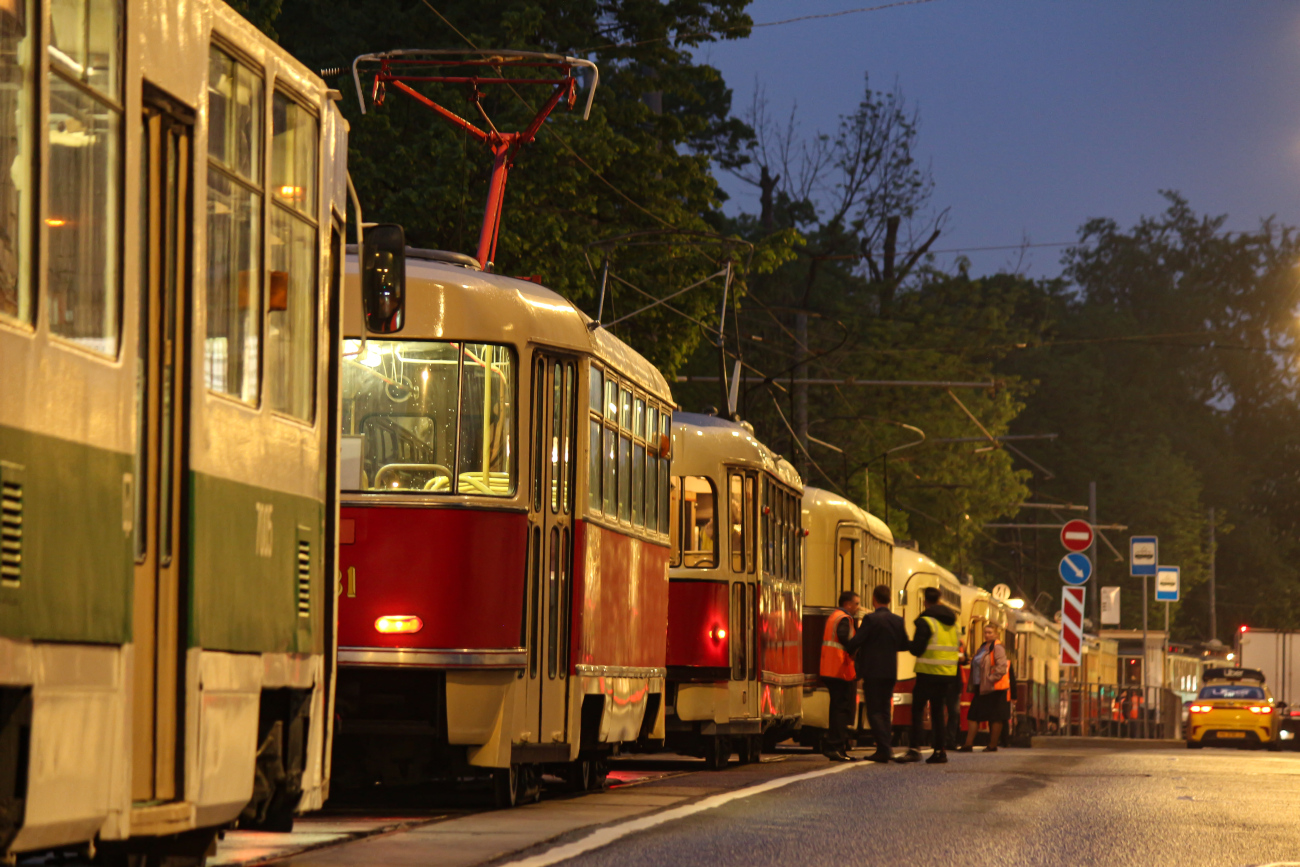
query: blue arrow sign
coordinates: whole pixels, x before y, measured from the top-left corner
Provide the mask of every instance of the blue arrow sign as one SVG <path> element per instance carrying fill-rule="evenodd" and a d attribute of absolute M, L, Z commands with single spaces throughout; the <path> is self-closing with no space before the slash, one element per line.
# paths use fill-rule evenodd
<path fill-rule="evenodd" d="M 1092 569 L 1092 565 L 1086 554 L 1076 552 L 1067 554 L 1060 561 L 1058 572 L 1065 583 L 1071 585 L 1081 585 L 1089 580 Z"/>

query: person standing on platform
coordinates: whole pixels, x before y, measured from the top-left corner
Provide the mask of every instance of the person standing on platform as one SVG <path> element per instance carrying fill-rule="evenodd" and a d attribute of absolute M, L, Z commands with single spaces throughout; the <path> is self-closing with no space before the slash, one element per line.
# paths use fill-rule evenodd
<path fill-rule="evenodd" d="M 856 614 L 860 606 L 860 597 L 851 591 L 843 591 L 839 598 L 838 607 L 828 618 L 824 629 L 819 668 L 821 679 L 827 686 L 829 697 L 828 729 L 823 746 L 823 754 L 832 761 L 845 762 L 855 760 L 847 754 L 848 728 L 854 714 L 856 702 L 856 675 L 853 659 L 845 648 L 854 637 Z"/>
<path fill-rule="evenodd" d="M 919 746 L 922 736 L 925 707 L 929 706 L 934 751 L 926 763 L 944 763 L 948 761 L 945 746 L 947 697 L 955 682 L 959 682 L 958 664 L 960 653 L 960 636 L 955 612 L 940 604 L 941 594 L 937 587 L 924 589 L 923 597 L 927 607 L 914 622 L 915 632 L 907 649 L 918 658 L 915 665 L 916 677 L 914 686 L 909 750 L 898 762 L 915 762 L 920 760 Z"/>
<path fill-rule="evenodd" d="M 987 624 L 984 628 L 984 642 L 972 658 L 969 690 L 973 696 L 968 715 L 968 730 L 965 745 L 960 748 L 959 752 L 972 752 L 979 722 L 988 722 L 990 731 L 989 742 L 984 751 L 996 751 L 998 739 L 1002 729 L 1010 718 L 1010 668 L 1009 661 L 1002 643 L 998 641 L 996 627 Z"/>
<path fill-rule="evenodd" d="M 867 716 L 874 737 L 876 748 L 874 754 L 867 758 L 872 761 L 887 762 L 893 758 L 891 733 L 892 727 L 892 697 L 897 678 L 897 654 L 907 648 L 908 644 L 904 619 L 890 611 L 891 591 L 887 585 L 877 585 L 872 592 L 874 610 L 864 618 L 856 634 L 845 647 L 854 655 L 857 676 L 862 680 Z"/>

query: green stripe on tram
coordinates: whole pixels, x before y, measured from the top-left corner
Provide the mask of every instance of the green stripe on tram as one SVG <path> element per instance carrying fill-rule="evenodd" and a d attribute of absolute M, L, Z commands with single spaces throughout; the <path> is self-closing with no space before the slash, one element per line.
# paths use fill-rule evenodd
<path fill-rule="evenodd" d="M 198 473 L 191 473 L 192 596 L 189 617 L 191 647 L 242 652 L 321 652 L 322 630 L 312 630 L 321 613 L 324 522 L 324 503 L 307 497 L 286 494 Z M 309 616 L 300 616 L 299 554 L 305 555 L 301 564 L 310 571 Z M 259 516 L 264 523 L 269 518 L 271 534 L 259 536 Z"/>
<path fill-rule="evenodd" d="M 134 471 L 133 456 L 0 425 L 0 478 L 8 485 L 21 485 L 21 574 L 17 586 L 0 581 L 0 635 L 18 639 L 87 643 L 122 644 L 131 641 L 134 570 L 131 533 L 125 529 L 124 476 Z M 324 504 L 312 498 L 280 493 L 198 473 L 190 473 L 190 590 L 188 601 L 189 646 L 240 652 L 322 653 L 323 630 L 312 628 L 322 614 Z M 258 513 L 269 516 L 271 532 L 258 551 Z"/>
<path fill-rule="evenodd" d="M 21 486 L 21 576 L 16 586 L 0 583 L 0 635 L 12 638 L 54 641 L 121 644 L 131 639 L 132 564 L 130 535 L 124 529 L 123 476 L 133 471 L 133 456 L 0 425 L 0 475 L 7 484 Z"/>

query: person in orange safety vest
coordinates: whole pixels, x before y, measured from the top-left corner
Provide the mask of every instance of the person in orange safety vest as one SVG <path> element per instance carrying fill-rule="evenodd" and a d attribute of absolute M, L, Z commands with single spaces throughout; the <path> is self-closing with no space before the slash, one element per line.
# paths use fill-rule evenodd
<path fill-rule="evenodd" d="M 844 646 L 852 639 L 855 631 L 856 614 L 860 606 L 860 596 L 847 590 L 840 594 L 837 609 L 828 617 L 824 631 L 820 659 L 819 673 L 828 690 L 829 699 L 828 729 L 823 745 L 823 753 L 829 760 L 842 762 L 855 760 L 847 754 L 848 727 L 855 711 L 856 674 L 853 659 Z"/>

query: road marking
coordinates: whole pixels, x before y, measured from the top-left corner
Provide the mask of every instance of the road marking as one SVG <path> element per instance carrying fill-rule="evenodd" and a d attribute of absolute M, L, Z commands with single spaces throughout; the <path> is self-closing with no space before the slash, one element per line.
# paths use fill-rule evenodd
<path fill-rule="evenodd" d="M 547 867 L 608 845 L 625 836 L 746 798 L 795 783 L 873 764 L 866 762 L 836 764 L 819 770 L 781 778 L 757 785 L 709 797 L 695 803 L 597 830 L 585 838 L 559 846 L 533 856 L 505 863 L 500 867 Z"/>

